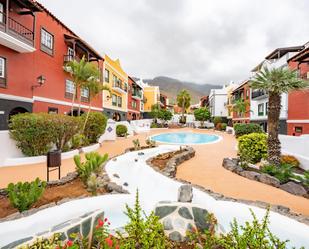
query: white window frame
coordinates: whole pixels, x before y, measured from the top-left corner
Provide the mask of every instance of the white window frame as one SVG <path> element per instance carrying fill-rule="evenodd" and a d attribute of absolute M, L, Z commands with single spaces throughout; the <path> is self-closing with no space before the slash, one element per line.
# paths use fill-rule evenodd
<path fill-rule="evenodd" d="M 41 44 L 45 47 L 51 50 L 53 50 L 54 44 L 54 36 L 46 30 L 43 27 L 41 30 Z"/>
<path fill-rule="evenodd" d="M 122 98 L 123 97 L 119 96 L 117 98 L 117 105 L 118 107 L 122 107 Z"/>
<path fill-rule="evenodd" d="M 88 98 L 89 98 L 89 89 L 87 88 L 81 88 L 81 97 Z"/>
<path fill-rule="evenodd" d="M 0 78 L 4 78 L 6 77 L 5 73 L 6 74 L 5 70 L 6 68 L 6 59 L 2 57 L 0 57 Z"/>
<path fill-rule="evenodd" d="M 112 95 L 112 104 L 113 106 L 117 106 L 118 99 L 117 95 L 113 94 Z"/>
<path fill-rule="evenodd" d="M 66 86 L 65 90 L 67 94 L 68 93 L 74 94 L 76 90 L 76 88 L 74 82 L 71 80 L 66 80 Z"/>
<path fill-rule="evenodd" d="M 0 13 L 1 11 L 0 16 L 0 23 L 4 23 L 4 14 L 3 16 L 4 11 L 4 7 L 3 3 L 0 3 Z"/>
<path fill-rule="evenodd" d="M 104 73 L 104 81 L 109 83 L 110 77 L 110 71 L 109 70 L 105 68 Z"/>

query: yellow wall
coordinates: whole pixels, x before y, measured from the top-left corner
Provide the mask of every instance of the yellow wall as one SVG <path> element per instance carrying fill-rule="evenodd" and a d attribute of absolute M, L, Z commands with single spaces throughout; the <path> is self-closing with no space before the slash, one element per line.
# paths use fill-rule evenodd
<path fill-rule="evenodd" d="M 160 92 L 159 91 L 159 87 L 155 86 L 145 86 L 143 90 L 144 92 L 144 98 L 148 99 L 144 105 L 144 111 L 146 112 L 150 112 L 151 110 L 151 106 L 158 103 L 159 99 Z"/>
<path fill-rule="evenodd" d="M 104 69 L 104 84 L 109 86 L 111 90 L 111 93 L 106 92 L 108 91 L 103 91 L 103 108 L 107 108 L 122 111 L 127 112 L 127 93 L 122 93 L 117 91 L 115 88 L 113 89 L 114 82 L 114 78 L 113 75 L 117 76 L 122 82 L 122 88 L 124 88 L 125 84 L 128 84 L 128 76 L 121 67 L 119 59 L 115 60 L 113 60 L 105 54 Z M 118 96 L 122 97 L 122 106 L 120 107 L 112 105 L 112 94 L 115 94 L 118 98 Z M 105 70 L 106 68 L 109 72 L 109 82 L 106 81 L 105 72 L 106 74 Z M 110 98 L 107 97 L 109 96 Z"/>

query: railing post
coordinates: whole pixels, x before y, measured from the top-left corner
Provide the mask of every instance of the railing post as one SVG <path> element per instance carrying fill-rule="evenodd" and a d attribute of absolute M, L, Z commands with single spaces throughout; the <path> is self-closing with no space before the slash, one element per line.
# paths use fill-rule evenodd
<path fill-rule="evenodd" d="M 5 26 L 5 31 L 8 32 L 9 27 L 8 29 L 9 21 L 9 0 L 6 0 L 6 10 L 5 19 L 6 17 L 5 23 L 6 21 Z"/>

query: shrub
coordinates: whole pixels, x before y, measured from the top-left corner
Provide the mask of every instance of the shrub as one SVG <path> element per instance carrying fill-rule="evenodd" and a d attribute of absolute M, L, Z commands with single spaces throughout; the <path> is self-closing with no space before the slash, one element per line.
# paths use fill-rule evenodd
<path fill-rule="evenodd" d="M 244 135 L 252 133 L 263 133 L 263 131 L 260 125 L 258 124 L 252 123 L 246 124 L 242 124 L 238 123 L 240 124 L 235 124 L 234 127 L 235 135 L 237 138 Z"/>
<path fill-rule="evenodd" d="M 309 170 L 307 170 L 304 174 L 304 176 L 302 182 L 305 186 L 309 188 Z"/>
<path fill-rule="evenodd" d="M 129 223 L 125 225 L 124 229 L 127 234 L 126 238 L 120 235 L 121 239 L 121 248 L 141 248 L 145 249 L 158 248 L 162 249 L 167 248 L 167 240 L 164 233 L 163 225 L 159 221 L 159 217 L 155 216 L 153 212 L 148 216 L 143 212 L 139 202 L 139 195 L 137 190 L 135 205 L 133 209 L 126 205 L 126 214 L 129 219 Z"/>
<path fill-rule="evenodd" d="M 221 130 L 224 131 L 226 130 L 227 126 L 227 124 L 225 123 L 221 123 Z"/>
<path fill-rule="evenodd" d="M 119 125 L 116 126 L 116 133 L 118 137 L 123 137 L 127 136 L 128 132 L 128 130 L 126 126 L 124 125 L 119 124 Z"/>
<path fill-rule="evenodd" d="M 206 107 L 202 107 L 203 108 L 196 109 L 194 112 L 194 114 L 195 120 L 202 122 L 201 123 L 202 128 L 204 126 L 204 122 L 208 120 L 209 120 L 210 116 L 210 112 L 209 111 Z"/>
<path fill-rule="evenodd" d="M 222 123 L 217 123 L 215 127 L 216 130 L 221 130 L 222 128 Z"/>
<path fill-rule="evenodd" d="M 213 120 L 214 126 L 216 127 L 218 123 L 222 123 L 222 118 L 220 117 L 214 117 Z"/>
<path fill-rule="evenodd" d="M 146 138 L 146 142 L 145 140 L 147 146 L 152 147 L 150 148 L 156 147 L 156 141 L 152 140 L 149 138 L 147 140 Z"/>
<path fill-rule="evenodd" d="M 284 164 L 288 164 L 294 167 L 299 167 L 300 163 L 294 156 L 288 155 L 282 155 L 281 158 L 281 163 Z"/>
<path fill-rule="evenodd" d="M 52 148 L 52 143 L 54 140 L 54 126 L 49 118 L 50 114 L 43 114 L 26 113 L 14 115 L 11 119 L 9 126 L 10 131 L 10 135 L 16 142 L 17 147 L 27 156 L 33 156 L 46 155 L 48 151 Z"/>
<path fill-rule="evenodd" d="M 134 150 L 136 151 L 141 149 L 139 148 L 141 148 L 139 139 L 136 139 L 131 142 L 133 142 Z"/>
<path fill-rule="evenodd" d="M 266 158 L 267 154 L 267 135 L 263 133 L 252 133 L 250 134 L 241 136 L 238 140 L 238 150 L 240 157 L 241 160 L 245 162 L 252 163 L 256 163 L 261 161 L 261 159 Z"/>
<path fill-rule="evenodd" d="M 42 181 L 41 182 L 39 178 L 36 178 L 36 180 L 32 182 L 25 182 L 23 183 L 19 182 L 16 184 L 10 183 L 7 188 L 8 195 L 11 205 L 16 208 L 21 212 L 27 210 L 40 198 L 44 191 L 46 186 L 46 182 Z"/>
<path fill-rule="evenodd" d="M 71 140 L 71 148 L 73 149 L 77 149 L 81 148 L 84 144 L 87 144 L 86 140 L 87 140 L 85 136 L 82 134 L 77 134 L 73 136 Z"/>
<path fill-rule="evenodd" d="M 261 172 L 268 174 L 272 176 L 273 176 L 279 180 L 281 184 L 287 183 L 290 179 L 290 178 L 294 176 L 293 172 L 292 174 L 292 168 L 294 167 L 288 164 L 281 164 L 280 166 L 270 165 L 266 165 L 261 168 Z"/>
<path fill-rule="evenodd" d="M 69 151 L 68 142 L 77 134 L 80 132 L 82 124 L 80 118 L 65 115 L 59 114 L 47 114 L 52 124 L 53 128 L 53 134 L 54 138 L 53 141 L 55 144 L 58 150 L 65 151 L 67 147 Z"/>
<path fill-rule="evenodd" d="M 97 173 L 101 170 L 101 166 L 102 166 L 104 162 L 106 162 L 108 158 L 108 153 L 103 156 L 102 156 L 97 152 L 89 152 L 91 153 L 86 153 L 85 156 L 86 161 L 81 163 L 81 159 L 80 155 L 75 155 L 74 157 L 74 161 L 76 166 L 76 170 L 78 174 L 82 181 L 86 184 L 92 172 L 93 173 Z"/>
<path fill-rule="evenodd" d="M 83 132 L 87 140 L 88 144 L 96 143 L 101 135 L 104 134 L 106 127 L 107 123 L 107 119 L 105 115 L 99 112 L 90 112 L 89 115 L 85 128 Z M 87 115 L 85 112 L 81 117 L 83 121 L 84 123 Z"/>
<path fill-rule="evenodd" d="M 164 123 L 165 123 L 170 120 L 172 119 L 173 114 L 168 110 L 164 109 L 160 109 L 159 113 L 158 118 L 164 121 Z"/>

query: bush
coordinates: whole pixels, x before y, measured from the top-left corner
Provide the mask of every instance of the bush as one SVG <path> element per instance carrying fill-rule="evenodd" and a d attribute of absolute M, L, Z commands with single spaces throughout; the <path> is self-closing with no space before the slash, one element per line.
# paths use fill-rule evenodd
<path fill-rule="evenodd" d="M 104 162 L 106 162 L 108 158 L 108 153 L 103 156 L 102 156 L 97 152 L 89 152 L 91 153 L 86 153 L 85 156 L 86 161 L 81 163 L 81 159 L 80 155 L 75 155 L 74 157 L 74 161 L 76 166 L 76 170 L 78 174 L 82 181 L 83 181 L 86 185 L 89 178 L 92 173 L 97 173 L 101 170 L 101 166 L 102 166 Z"/>
<path fill-rule="evenodd" d="M 196 120 L 201 122 L 201 126 L 203 127 L 204 126 L 204 122 L 208 120 L 209 120 L 210 116 L 210 114 L 209 110 L 205 107 L 197 109 L 194 112 L 195 121 Z"/>
<path fill-rule="evenodd" d="M 221 123 L 221 130 L 224 131 L 226 130 L 227 126 L 227 124 L 225 123 Z"/>
<path fill-rule="evenodd" d="M 8 195 L 11 205 L 16 208 L 21 212 L 27 210 L 40 198 L 44 191 L 46 186 L 46 182 L 42 181 L 41 182 L 39 178 L 36 178 L 36 180 L 32 182 L 25 182 L 23 183 L 19 182 L 16 184 L 10 183 L 7 188 Z"/>
<path fill-rule="evenodd" d="M 159 124 L 157 123 L 151 123 L 150 128 L 159 128 Z"/>
<path fill-rule="evenodd" d="M 107 123 L 107 119 L 105 115 L 99 112 L 90 112 L 89 115 L 88 120 L 85 126 L 83 133 L 85 136 L 87 140 L 88 144 L 98 143 L 97 142 L 98 140 L 101 135 L 104 134 L 106 127 Z M 81 117 L 83 121 L 84 123 L 87 115 L 87 113 L 84 113 Z"/>
<path fill-rule="evenodd" d="M 16 142 L 17 147 L 27 156 L 35 156 L 46 155 L 48 151 L 52 148 L 52 143 L 54 140 L 54 126 L 49 118 L 51 114 L 43 114 L 26 113 L 14 115 L 11 119 L 9 126 L 10 131 L 10 135 Z"/>
<path fill-rule="evenodd" d="M 256 163 L 261 161 L 261 159 L 266 158 L 267 154 L 267 135 L 263 133 L 252 133 L 250 134 L 241 136 L 238 140 L 238 150 L 240 157 L 240 159 L 244 162 L 252 163 Z"/>
<path fill-rule="evenodd" d="M 127 136 L 128 132 L 128 130 L 126 126 L 124 125 L 119 124 L 119 125 L 116 126 L 116 133 L 118 137 L 123 137 Z"/>
<path fill-rule="evenodd" d="M 139 139 L 136 139 L 131 142 L 133 142 L 134 150 L 136 151 L 141 149 L 141 147 Z"/>
<path fill-rule="evenodd" d="M 273 176 L 279 180 L 281 184 L 287 183 L 290 179 L 290 178 L 294 176 L 293 172 L 292 174 L 292 168 L 294 167 L 288 164 L 283 164 L 279 166 L 271 165 L 266 165 L 261 168 L 261 172 L 268 174 L 272 176 Z"/>
<path fill-rule="evenodd" d="M 260 125 L 258 124 L 252 123 L 248 123 L 250 124 L 235 124 L 234 127 L 235 135 L 237 138 L 244 135 L 252 133 L 263 133 L 263 131 Z"/>
<path fill-rule="evenodd" d="M 152 140 L 149 138 L 145 140 L 147 146 L 152 147 L 150 148 L 156 147 L 156 141 Z"/>
<path fill-rule="evenodd" d="M 294 156 L 288 155 L 282 155 L 281 158 L 281 163 L 284 164 L 288 164 L 294 167 L 299 167 L 300 163 Z"/>
<path fill-rule="evenodd" d="M 221 130 L 222 128 L 222 123 L 217 123 L 215 127 L 216 130 Z"/>
<path fill-rule="evenodd" d="M 214 126 L 216 127 L 218 123 L 222 123 L 222 118 L 220 117 L 214 117 L 213 120 Z"/>
<path fill-rule="evenodd" d="M 146 216 L 141 207 L 139 201 L 139 196 L 137 190 L 135 205 L 133 209 L 126 205 L 126 214 L 129 218 L 129 222 L 124 228 L 127 235 L 125 238 L 120 235 L 121 239 L 121 248 L 144 248 L 142 249 L 158 248 L 162 249 L 167 248 L 167 240 L 164 233 L 163 225 L 159 221 L 159 217 L 155 216 L 153 212 L 148 216 Z"/>
<path fill-rule="evenodd" d="M 164 109 L 160 109 L 159 113 L 158 118 L 164 121 L 164 123 L 165 123 L 170 120 L 172 119 L 173 114 L 168 110 Z"/>
<path fill-rule="evenodd" d="M 304 176 L 302 182 L 305 186 L 309 188 L 309 170 L 307 170 L 304 174 Z"/>
<path fill-rule="evenodd" d="M 74 149 L 78 149 L 82 147 L 83 145 L 87 144 L 87 140 L 85 136 L 82 134 L 77 134 L 73 136 L 71 140 L 71 148 Z"/>

